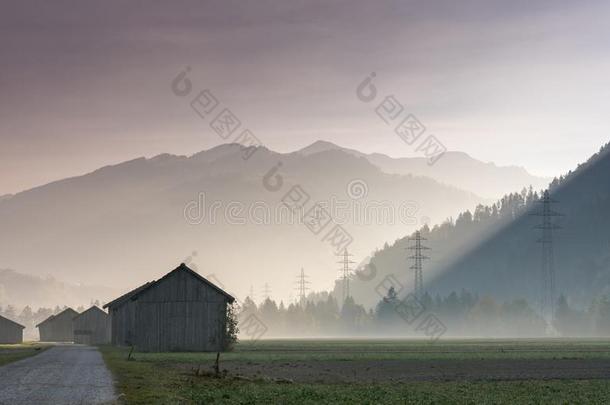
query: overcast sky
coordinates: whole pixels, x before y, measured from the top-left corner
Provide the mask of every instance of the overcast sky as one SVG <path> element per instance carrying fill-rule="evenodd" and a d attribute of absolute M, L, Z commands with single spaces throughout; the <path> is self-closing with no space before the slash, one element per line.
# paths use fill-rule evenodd
<path fill-rule="evenodd" d="M 223 142 L 190 108 L 188 100 L 173 95 L 169 83 L 187 65 L 195 90 L 208 88 L 271 149 L 290 152 L 320 138 L 367 152 L 380 152 L 395 156 L 417 156 L 413 148 L 403 143 L 374 112 L 374 105 L 356 99 L 355 88 L 371 71 L 377 74 L 375 83 L 381 96 L 393 95 L 451 150 L 461 150 L 479 159 L 503 165 L 519 165 L 538 175 L 557 175 L 571 169 L 609 140 L 610 118 L 607 110 L 610 100 L 610 1 L 380 1 L 348 0 L 173 2 L 141 1 L 75 1 L 1 1 L 0 24 L 0 194 L 17 192 L 49 181 L 84 173 L 107 164 L 160 153 L 191 154 Z"/>

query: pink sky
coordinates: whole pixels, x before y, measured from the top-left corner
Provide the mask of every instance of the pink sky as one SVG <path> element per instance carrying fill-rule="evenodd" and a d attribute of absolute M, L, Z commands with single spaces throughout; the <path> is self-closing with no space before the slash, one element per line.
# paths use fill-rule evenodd
<path fill-rule="evenodd" d="M 600 0 L 582 4 L 566 1 L 541 2 L 449 1 L 290 1 L 251 2 L 216 1 L 169 3 L 152 1 L 145 4 L 117 2 L 92 3 L 60 1 L 5 5 L 0 16 L 0 88 L 0 194 L 11 193 L 129 159 L 163 153 L 192 154 L 223 142 L 189 107 L 187 102 L 171 93 L 170 81 L 188 64 L 195 88 L 210 88 L 271 149 L 289 152 L 321 139 L 367 152 L 380 152 L 395 156 L 416 156 L 373 112 L 373 107 L 355 98 L 355 87 L 369 72 L 376 71 L 379 92 L 393 95 L 450 149 L 463 151 L 479 159 L 503 165 L 521 165 L 534 174 L 552 176 L 568 171 L 607 143 L 610 124 L 606 109 L 610 102 L 609 4 Z"/>

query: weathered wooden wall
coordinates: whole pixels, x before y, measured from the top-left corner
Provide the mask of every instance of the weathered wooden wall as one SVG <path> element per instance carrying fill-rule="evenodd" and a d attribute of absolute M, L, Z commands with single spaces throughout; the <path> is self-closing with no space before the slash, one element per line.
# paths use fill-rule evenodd
<path fill-rule="evenodd" d="M 23 342 L 23 328 L 15 323 L 5 318 L 0 316 L 0 344 L 15 344 Z"/>
<path fill-rule="evenodd" d="M 137 300 L 137 308 L 135 320 L 135 346 L 140 351 L 218 351 L 222 350 L 226 310 L 226 297 L 210 286 L 200 282 L 186 272 L 175 272 L 141 294 Z"/>
<path fill-rule="evenodd" d="M 135 312 L 137 303 L 133 301 L 128 301 L 115 308 L 110 308 L 111 328 L 111 342 L 113 345 L 124 346 L 130 346 L 134 344 L 135 334 Z"/>
<path fill-rule="evenodd" d="M 98 308 L 93 307 L 73 319 L 74 337 L 74 343 L 91 345 L 102 344 L 106 344 L 110 342 L 110 318 L 105 312 Z"/>
<path fill-rule="evenodd" d="M 67 310 L 55 316 L 51 319 L 39 325 L 40 341 L 47 342 L 74 342 L 73 323 L 73 319 L 79 313 Z"/>

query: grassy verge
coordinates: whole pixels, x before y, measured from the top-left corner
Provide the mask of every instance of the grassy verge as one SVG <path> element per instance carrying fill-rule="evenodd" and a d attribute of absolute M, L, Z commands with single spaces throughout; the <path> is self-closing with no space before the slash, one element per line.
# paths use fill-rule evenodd
<path fill-rule="evenodd" d="M 233 377 L 215 378 L 210 375 L 198 375 L 190 369 L 184 367 L 184 358 L 196 357 L 210 359 L 205 364 L 212 365 L 212 354 L 152 354 L 136 353 L 134 361 L 126 361 L 128 350 L 102 346 L 103 357 L 118 381 L 118 390 L 122 393 L 124 402 L 130 404 L 263 404 L 270 403 L 289 404 L 293 403 L 306 404 L 375 404 L 379 403 L 390 404 L 467 403 L 520 404 L 555 403 L 559 404 L 578 403 L 608 403 L 610 399 L 610 384 L 604 380 L 595 380 L 460 382 L 424 382 L 371 384 L 367 383 L 343 384 L 311 384 L 274 382 L 262 379 L 255 381 L 238 379 Z"/>
<path fill-rule="evenodd" d="M 165 362 L 136 361 L 128 361 L 127 358 L 129 350 L 107 346 L 101 346 L 100 350 L 108 367 L 117 381 L 117 388 L 123 402 L 131 404 L 160 404 L 179 403 L 184 400 L 180 395 L 185 386 L 188 382 L 188 378 Z"/>
<path fill-rule="evenodd" d="M 44 350 L 49 346 L 42 345 L 37 343 L 22 343 L 24 344 L 0 345 L 0 366 L 32 356 L 39 353 Z"/>

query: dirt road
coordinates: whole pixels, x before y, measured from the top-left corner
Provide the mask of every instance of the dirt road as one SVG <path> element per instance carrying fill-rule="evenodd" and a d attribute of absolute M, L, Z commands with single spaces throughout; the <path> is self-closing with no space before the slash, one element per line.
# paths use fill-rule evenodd
<path fill-rule="evenodd" d="M 53 347 L 35 356 L 0 367 L 0 404 L 54 404 L 58 405 L 69 404 L 93 404 L 112 403 L 116 398 L 112 376 L 106 367 L 98 350 L 92 347 L 75 345 L 62 345 Z"/>

